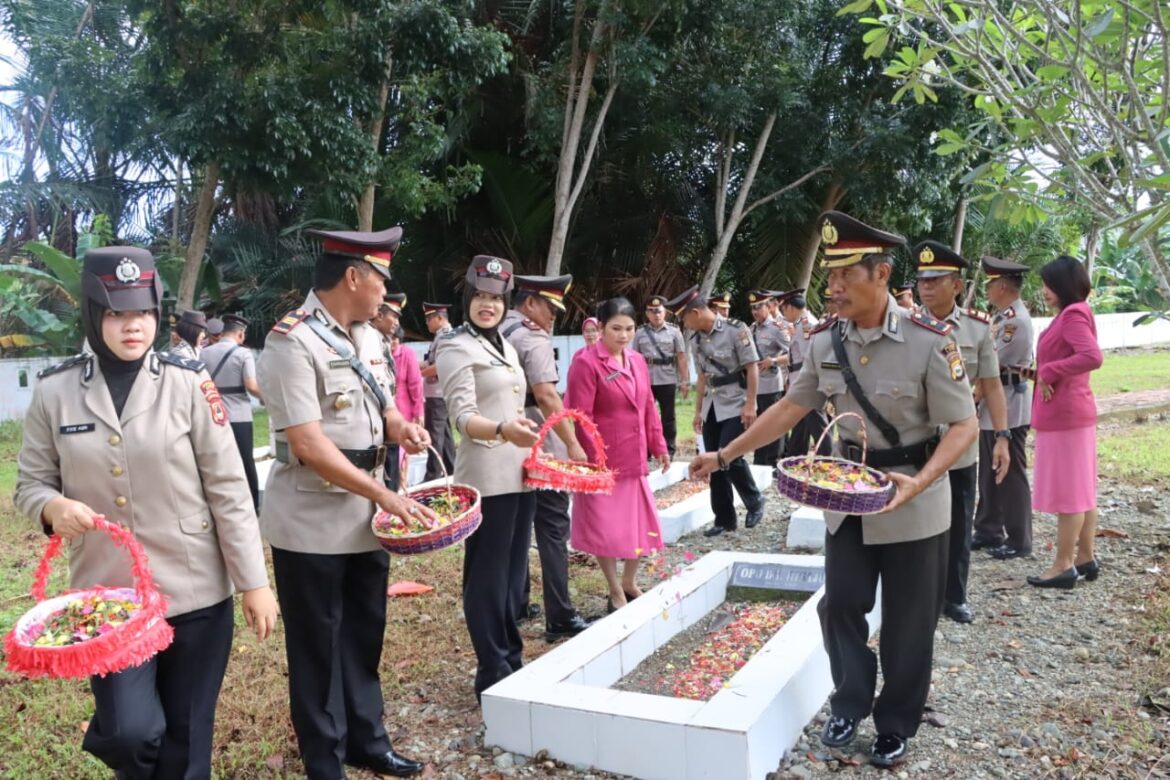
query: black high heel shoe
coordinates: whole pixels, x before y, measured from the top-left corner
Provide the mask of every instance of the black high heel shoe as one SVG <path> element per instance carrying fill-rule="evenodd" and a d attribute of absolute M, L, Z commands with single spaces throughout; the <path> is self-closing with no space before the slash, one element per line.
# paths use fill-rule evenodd
<path fill-rule="evenodd" d="M 1100 571 L 1099 563 L 1095 558 L 1085 563 L 1076 565 L 1075 567 L 1078 573 L 1078 577 L 1090 582 L 1098 579 Z"/>
<path fill-rule="evenodd" d="M 636 599 L 638 596 L 627 591 L 623 591 L 627 601 L 627 603 Z"/>
<path fill-rule="evenodd" d="M 1046 579 L 1033 575 L 1027 576 L 1027 583 L 1035 587 L 1046 588 L 1072 589 L 1076 584 L 1078 577 L 1078 572 L 1077 567 L 1073 566 L 1057 575 Z"/>

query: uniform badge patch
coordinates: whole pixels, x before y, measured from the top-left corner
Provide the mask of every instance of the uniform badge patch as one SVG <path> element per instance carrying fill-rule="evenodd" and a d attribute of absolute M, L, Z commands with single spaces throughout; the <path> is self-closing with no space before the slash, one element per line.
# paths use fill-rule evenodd
<path fill-rule="evenodd" d="M 750 331 L 745 328 L 739 330 L 738 335 L 739 340 L 742 345 L 746 346 L 750 344 L 752 340 Z"/>
<path fill-rule="evenodd" d="M 959 348 L 955 342 L 949 341 L 942 349 L 942 353 L 947 360 L 951 377 L 953 381 L 962 381 L 965 377 L 965 372 Z"/>
<path fill-rule="evenodd" d="M 1013 324 L 1006 324 L 1003 326 L 1001 339 L 1005 344 L 1010 343 L 1013 339 L 1017 329 L 1017 325 Z"/>
<path fill-rule="evenodd" d="M 204 381 L 200 384 L 200 388 L 204 395 L 210 409 L 213 422 L 222 426 L 227 424 L 228 420 L 226 409 L 223 404 L 221 396 L 214 382 L 209 379 Z"/>

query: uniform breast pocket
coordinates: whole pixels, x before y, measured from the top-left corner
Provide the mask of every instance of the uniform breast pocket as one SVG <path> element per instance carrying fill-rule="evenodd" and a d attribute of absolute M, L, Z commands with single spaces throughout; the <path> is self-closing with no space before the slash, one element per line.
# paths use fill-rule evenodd
<path fill-rule="evenodd" d="M 214 528 L 214 520 L 209 512 L 204 511 L 199 513 L 186 516 L 179 519 L 180 530 L 187 535 L 195 535 L 211 533 Z"/>
<path fill-rule="evenodd" d="M 875 389 L 876 395 L 889 397 L 897 402 L 909 402 L 915 400 L 920 394 L 920 388 L 918 383 L 906 380 L 878 380 Z"/>
<path fill-rule="evenodd" d="M 343 421 L 351 419 L 354 414 L 353 410 L 358 403 L 358 390 L 356 377 L 344 376 L 326 376 L 324 383 L 325 398 L 323 402 L 327 415 L 331 414 L 333 419 Z"/>
<path fill-rule="evenodd" d="M 843 379 L 838 372 L 822 372 L 818 377 L 818 383 L 817 388 L 820 393 L 827 397 L 831 397 L 845 393 L 845 384 Z"/>

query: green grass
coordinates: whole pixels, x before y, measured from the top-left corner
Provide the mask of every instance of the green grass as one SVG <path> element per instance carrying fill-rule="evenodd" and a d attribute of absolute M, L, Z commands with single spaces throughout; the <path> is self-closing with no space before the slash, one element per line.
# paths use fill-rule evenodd
<path fill-rule="evenodd" d="M 1167 455 L 1170 450 L 1170 422 L 1164 414 L 1144 421 L 1118 425 L 1101 426 L 1098 431 L 1098 467 L 1100 479 L 1114 479 L 1142 484 L 1160 482 L 1170 485 L 1170 459 Z"/>
<path fill-rule="evenodd" d="M 269 420 L 267 410 L 263 408 L 253 410 L 253 447 L 264 447 L 269 445 Z"/>
<path fill-rule="evenodd" d="M 1094 394 L 1099 397 L 1163 388 L 1170 388 L 1170 349 L 1144 349 L 1142 350 L 1118 350 L 1105 353 L 1103 366 L 1091 374 L 1091 383 Z"/>

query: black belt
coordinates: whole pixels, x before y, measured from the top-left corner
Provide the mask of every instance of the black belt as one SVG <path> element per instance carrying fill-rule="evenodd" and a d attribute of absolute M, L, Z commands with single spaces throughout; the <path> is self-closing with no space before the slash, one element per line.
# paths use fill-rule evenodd
<path fill-rule="evenodd" d="M 936 435 L 928 439 L 911 445 L 882 449 L 870 449 L 865 452 L 864 462 L 869 466 L 876 468 L 887 468 L 908 465 L 921 469 L 929 460 L 941 439 Z M 858 444 L 842 440 L 842 453 L 849 461 L 862 462 L 863 448 Z"/>
<path fill-rule="evenodd" d="M 1000 374 L 1001 383 L 1005 386 L 1014 386 L 1027 384 L 1028 380 L 1018 373 L 1010 371 L 1005 371 Z"/>
<path fill-rule="evenodd" d="M 342 455 L 356 467 L 362 470 L 372 472 L 386 463 L 387 447 L 382 445 L 359 450 L 338 448 Z M 281 463 L 288 464 L 293 462 L 288 443 L 283 441 L 277 441 L 275 445 L 274 458 Z"/>
<path fill-rule="evenodd" d="M 741 382 L 741 375 L 737 373 L 718 376 L 709 376 L 707 383 L 710 386 L 716 388 Z"/>
<path fill-rule="evenodd" d="M 650 365 L 663 366 L 668 366 L 673 364 L 675 362 L 670 358 L 655 358 L 653 359 L 647 359 L 647 363 Z"/>
<path fill-rule="evenodd" d="M 529 392 L 525 396 L 524 403 L 525 407 L 534 407 L 538 406 L 536 399 L 533 393 Z"/>
<path fill-rule="evenodd" d="M 789 365 L 789 372 L 794 373 L 800 370 L 802 363 L 797 363 Z"/>
<path fill-rule="evenodd" d="M 216 387 L 221 395 L 246 395 L 247 393 L 246 389 L 243 385 L 238 386 Z"/>

